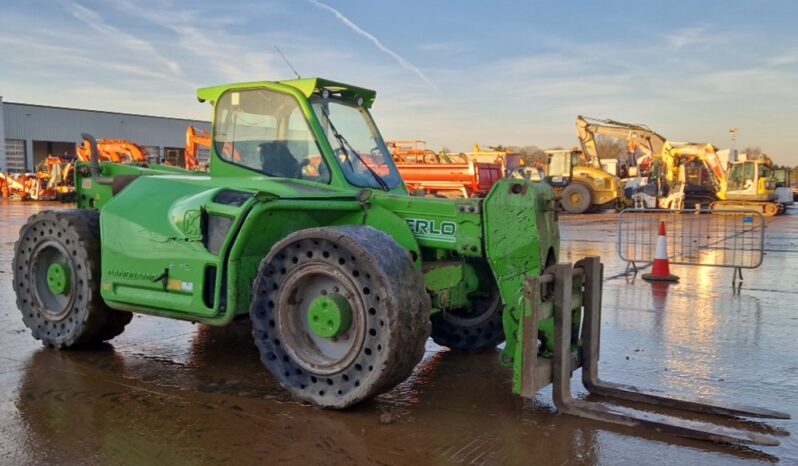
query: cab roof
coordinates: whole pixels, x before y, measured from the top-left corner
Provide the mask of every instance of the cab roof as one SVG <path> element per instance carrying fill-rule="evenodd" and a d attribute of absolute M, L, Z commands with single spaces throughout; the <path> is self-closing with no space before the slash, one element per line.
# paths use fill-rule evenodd
<path fill-rule="evenodd" d="M 319 94 L 326 90 L 332 95 L 342 99 L 355 101 L 359 96 L 363 98 L 363 107 L 371 108 L 376 97 L 376 92 L 372 90 L 321 78 L 306 78 L 301 79 L 278 81 L 259 81 L 228 84 L 197 89 L 197 97 L 200 102 L 215 102 L 221 94 L 229 90 L 240 89 L 265 88 L 273 88 L 277 85 L 283 85 L 295 88 L 308 98 L 314 94 Z"/>

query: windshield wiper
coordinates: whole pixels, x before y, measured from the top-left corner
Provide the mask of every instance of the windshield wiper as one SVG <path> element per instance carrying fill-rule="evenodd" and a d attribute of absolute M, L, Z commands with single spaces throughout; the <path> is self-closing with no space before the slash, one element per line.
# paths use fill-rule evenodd
<path fill-rule="evenodd" d="M 383 191 L 390 191 L 390 188 L 385 180 L 370 167 L 359 153 L 354 148 L 343 135 L 339 133 L 331 119 L 329 114 L 324 110 L 322 108 L 322 112 L 326 118 L 335 137 L 340 147 L 346 155 L 347 161 L 352 168 L 352 164 L 349 158 L 349 153 L 353 152 L 360 162 L 369 172 Z"/>

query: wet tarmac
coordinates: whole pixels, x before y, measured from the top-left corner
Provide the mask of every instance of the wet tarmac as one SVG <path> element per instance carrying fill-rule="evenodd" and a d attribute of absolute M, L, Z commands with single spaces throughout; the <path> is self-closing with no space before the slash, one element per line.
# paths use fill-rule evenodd
<path fill-rule="evenodd" d="M 562 217 L 563 261 L 599 254 L 605 263 L 601 373 L 607 379 L 675 392 L 778 409 L 791 413 L 793 420 L 767 422 L 770 426 L 793 435 L 780 438 L 782 446 L 753 449 L 735 448 L 606 425 L 554 413 L 550 389 L 542 390 L 534 401 L 525 401 L 511 393 L 510 371 L 499 366 L 496 354 L 462 355 L 428 343 L 426 356 L 408 381 L 373 401 L 344 412 L 322 411 L 295 403 L 275 383 L 261 365 L 244 321 L 224 329 L 137 315 L 124 333 L 100 350 L 91 352 L 59 352 L 42 348 L 24 326 L 14 302 L 10 261 L 19 228 L 31 213 L 58 205 L 0 201 L 0 464 L 438 464 L 732 464 L 769 463 L 798 464 L 798 288 L 798 212 L 768 220 L 765 263 L 760 269 L 745 272 L 741 293 L 733 293 L 731 269 L 674 267 L 683 280 L 664 295 L 653 296 L 649 284 L 622 274 L 626 265 L 617 258 L 615 214 Z M 573 390 L 585 395 L 576 381 Z"/>

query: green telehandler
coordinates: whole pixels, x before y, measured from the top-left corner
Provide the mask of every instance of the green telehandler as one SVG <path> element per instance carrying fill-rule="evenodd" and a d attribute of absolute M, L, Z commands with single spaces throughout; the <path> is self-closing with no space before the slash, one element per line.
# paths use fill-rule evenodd
<path fill-rule="evenodd" d="M 559 236 L 554 194 L 547 185 L 512 179 L 500 180 L 484 199 L 444 199 L 409 196 L 369 110 L 376 96 L 375 91 L 322 79 L 300 79 L 291 81 L 242 83 L 199 89 L 198 100 L 211 103 L 214 110 L 210 171 L 206 174 L 165 167 L 99 163 L 95 138 L 82 135 L 92 149 L 92 161 L 77 166 L 75 180 L 78 209 L 36 213 L 22 229 L 15 249 L 13 283 L 24 322 L 46 346 L 62 349 L 91 346 L 119 335 L 135 312 L 222 326 L 237 318 L 251 318 L 253 337 L 264 365 L 292 397 L 323 408 L 344 408 L 386 392 L 407 378 L 421 359 L 428 338 L 455 351 L 486 351 L 504 343 L 499 362 L 513 369 L 513 391 L 528 398 L 553 382 L 555 404 L 561 412 L 628 426 L 634 425 L 717 442 L 777 445 L 771 436 L 707 424 L 630 415 L 607 406 L 575 399 L 570 396 L 570 373 L 581 366 L 586 389 L 606 396 L 707 413 L 782 418 L 788 415 L 758 408 L 734 408 L 663 397 L 597 379 L 602 266 L 595 256 L 573 264 L 558 264 Z"/>

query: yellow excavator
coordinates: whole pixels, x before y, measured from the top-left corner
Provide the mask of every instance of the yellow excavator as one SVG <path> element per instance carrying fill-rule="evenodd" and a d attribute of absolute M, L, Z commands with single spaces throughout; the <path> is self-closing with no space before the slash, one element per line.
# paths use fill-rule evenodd
<path fill-rule="evenodd" d="M 736 161 L 731 164 L 721 193 L 720 200 L 711 203 L 711 210 L 752 210 L 760 212 L 766 216 L 774 216 L 783 212 L 785 208 L 785 203 L 780 202 L 777 193 L 777 181 L 773 173 L 774 169 L 773 161 L 767 155 L 763 155 L 754 160 L 748 160 Z"/>
<path fill-rule="evenodd" d="M 579 115 L 576 119 L 576 131 L 582 150 L 588 158 L 599 159 L 596 137 L 608 137 L 626 141 L 628 158 L 624 162 L 628 176 L 633 177 L 646 172 L 654 157 L 660 155 L 666 142 L 665 138 L 645 125 L 639 124 L 626 123 L 610 119 L 601 119 L 586 117 Z M 636 154 L 642 154 L 639 158 Z"/>
<path fill-rule="evenodd" d="M 655 166 L 660 165 L 662 170 L 652 169 L 652 178 L 661 187 L 660 192 L 661 198 L 660 207 L 673 209 L 692 208 L 707 208 L 717 201 L 725 198 L 726 175 L 719 157 L 717 149 L 714 145 L 707 143 L 685 143 L 666 141 L 660 155 L 654 159 Z"/>
<path fill-rule="evenodd" d="M 681 209 L 698 205 L 706 208 L 713 202 L 723 198 L 725 173 L 714 145 L 703 143 L 685 143 L 670 141 L 646 125 L 626 123 L 615 120 L 584 117 L 580 115 L 576 120 L 577 134 L 581 145 L 588 157 L 598 157 L 596 138 L 602 136 L 627 141 L 627 157 L 625 161 L 629 178 L 622 180 L 626 202 L 634 196 L 642 200 L 643 207 L 650 208 Z"/>

